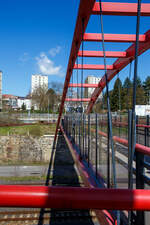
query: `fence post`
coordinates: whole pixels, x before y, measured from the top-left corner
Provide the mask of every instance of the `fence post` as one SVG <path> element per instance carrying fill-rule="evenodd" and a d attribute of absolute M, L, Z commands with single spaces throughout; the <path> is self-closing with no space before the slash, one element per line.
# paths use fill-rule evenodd
<path fill-rule="evenodd" d="M 98 149 L 98 142 L 97 144 L 98 136 L 98 127 L 97 118 L 97 114 L 95 114 L 95 119 L 96 131 L 96 135 L 95 139 L 96 137 L 95 144 L 96 144 L 95 149 L 95 167 L 96 165 L 95 169 L 96 173 L 96 177 L 97 179 L 98 167 L 98 153 L 97 155 L 98 151 L 97 153 Z"/>
<path fill-rule="evenodd" d="M 81 117 L 79 117 L 79 124 L 78 122 L 79 128 L 79 135 L 78 136 L 79 140 L 79 144 L 80 154 L 80 158 L 81 156 L 81 138 L 80 127 L 81 121 Z"/>
<path fill-rule="evenodd" d="M 146 133 L 147 137 L 147 141 L 146 146 L 149 146 L 149 128 L 148 126 L 147 129 L 147 135 Z M 149 115 L 147 115 L 147 125 L 149 126 Z"/>
<path fill-rule="evenodd" d="M 139 129 L 138 126 L 136 126 L 136 142 L 139 143 L 139 132 L 138 134 Z M 136 116 L 136 125 L 138 125 L 139 121 L 139 118 L 137 114 Z"/>
<path fill-rule="evenodd" d="M 122 120 L 120 112 L 119 113 L 119 137 L 121 137 L 121 135 L 122 123 L 121 125 Z"/>
<path fill-rule="evenodd" d="M 82 122 L 83 120 L 82 134 L 82 147 L 83 157 L 85 157 L 85 147 L 84 149 L 85 145 L 84 139 L 85 137 L 84 138 L 85 132 L 85 125 L 84 127 L 85 123 L 85 116 L 83 113 L 83 118 Z"/>
<path fill-rule="evenodd" d="M 87 160 L 87 132 L 86 127 L 87 129 L 86 122 L 87 116 L 85 114 L 85 157 Z"/>
<path fill-rule="evenodd" d="M 144 155 L 142 153 L 138 152 L 136 152 L 136 188 L 139 189 L 144 189 L 144 181 L 143 177 L 144 171 Z M 144 211 L 137 211 L 136 214 L 136 225 L 144 225 L 145 223 L 145 215 Z"/>
<path fill-rule="evenodd" d="M 110 144 L 109 137 L 110 139 L 109 134 L 109 127 L 108 116 L 108 112 L 107 114 L 107 125 L 108 123 L 107 130 L 107 137 L 108 135 L 107 140 L 107 188 L 110 188 L 110 153 L 109 142 Z"/>
<path fill-rule="evenodd" d="M 131 147 L 131 140 L 132 142 L 131 138 L 132 140 L 131 135 L 131 123 L 132 111 L 130 110 L 128 110 L 128 189 L 132 189 L 132 180 L 133 178 L 131 176 L 131 165 L 132 161 L 130 160 L 132 160 Z M 133 217 L 134 215 L 132 211 L 129 211 L 128 216 L 128 224 L 131 225 L 133 224 Z"/>
<path fill-rule="evenodd" d="M 136 151 L 135 153 L 136 157 L 136 188 L 139 189 L 144 189 L 144 181 L 143 177 L 144 171 L 144 154 L 141 153 Z M 144 211 L 137 211 L 136 214 L 136 224 L 139 225 L 144 225 L 145 223 L 145 218 Z M 145 144 L 146 147 L 147 143 L 147 129 L 145 126 L 144 130 Z M 136 124 L 138 124 L 138 116 L 136 116 Z M 138 135 L 138 128 L 137 126 L 137 130 L 136 134 Z M 137 140 L 138 142 L 138 138 L 137 136 Z"/>
<path fill-rule="evenodd" d="M 90 113 L 88 116 L 88 165 L 89 167 L 90 155 L 90 137 L 91 139 L 90 130 Z"/>
<path fill-rule="evenodd" d="M 75 117 L 72 117 L 72 139 L 75 144 Z"/>

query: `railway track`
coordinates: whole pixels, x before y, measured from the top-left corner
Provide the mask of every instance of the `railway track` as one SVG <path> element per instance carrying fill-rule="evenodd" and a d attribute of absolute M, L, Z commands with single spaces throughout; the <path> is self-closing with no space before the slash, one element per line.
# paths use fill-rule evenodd
<path fill-rule="evenodd" d="M 76 218 L 81 225 L 86 219 L 86 221 L 91 220 L 91 217 L 94 220 L 96 220 L 96 216 L 95 216 L 94 212 L 82 211 L 78 210 L 74 211 L 68 211 L 70 210 L 63 211 L 45 210 L 44 213 L 42 223 L 43 225 L 46 224 L 50 223 L 54 224 L 54 222 L 57 223 L 61 224 L 64 223 L 69 224 L 76 220 Z M 34 224 L 38 224 L 39 219 L 40 215 L 40 210 L 13 210 L 15 211 L 10 211 L 0 212 L 0 224 L 3 225 L 20 225 L 29 224 L 27 225 Z"/>
<path fill-rule="evenodd" d="M 34 225 L 32 224 L 37 224 L 37 222 L 39 219 L 40 210 L 21 210 L 17 209 L 19 210 L 10 211 L 6 211 L 0 212 L 0 224 L 3 225 L 21 225 L 19 224 L 23 225 L 26 224 L 30 225 L 30 224 Z M 44 220 L 44 222 L 48 221 L 50 217 L 45 215 Z"/>
<path fill-rule="evenodd" d="M 77 225 L 75 224 L 82 225 L 94 225 L 98 224 L 95 213 L 88 210 L 57 210 L 51 209 L 53 210 L 47 209 L 10 209 L 1 209 L 0 214 L 0 225 L 35 225 L 33 224 L 40 225 Z M 54 160 L 52 164 L 51 170 L 53 171 L 53 180 L 50 179 L 48 183 L 53 186 L 75 186 L 79 187 L 83 185 L 76 170 L 74 166 L 74 162 L 67 145 L 62 135 L 59 135 Z"/>

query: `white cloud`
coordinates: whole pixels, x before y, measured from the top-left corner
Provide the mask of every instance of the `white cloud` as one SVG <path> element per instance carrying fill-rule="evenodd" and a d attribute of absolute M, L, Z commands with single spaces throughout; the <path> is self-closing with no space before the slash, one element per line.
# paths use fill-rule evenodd
<path fill-rule="evenodd" d="M 64 73 L 62 71 L 62 66 L 55 66 L 53 61 L 47 57 L 48 56 L 44 53 L 42 53 L 41 52 L 40 57 L 36 57 L 37 63 L 40 73 L 47 75 L 53 75 L 64 76 Z"/>
<path fill-rule="evenodd" d="M 19 58 L 19 62 L 20 61 L 23 63 L 27 62 L 30 58 L 29 54 L 26 52 L 22 53 L 24 54 Z"/>
<path fill-rule="evenodd" d="M 55 48 L 51 48 L 48 53 L 53 57 L 57 55 L 61 50 L 61 48 L 62 47 L 58 46 Z"/>

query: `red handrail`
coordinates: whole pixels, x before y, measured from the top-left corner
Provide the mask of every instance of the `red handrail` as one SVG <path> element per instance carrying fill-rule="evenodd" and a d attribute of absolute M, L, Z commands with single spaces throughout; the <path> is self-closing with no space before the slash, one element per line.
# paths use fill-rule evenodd
<path fill-rule="evenodd" d="M 29 207 L 44 208 L 67 209 L 101 209 L 138 210 L 150 210 L 150 190 L 144 190 L 138 189 L 139 190 L 116 189 L 104 189 L 94 188 L 72 187 L 56 187 L 34 186 L 12 185 L 0 185 L 0 207 Z"/>
<path fill-rule="evenodd" d="M 136 143 L 135 148 L 135 150 L 144 154 L 145 155 L 149 155 L 150 157 L 150 147 L 149 147 Z M 114 141 L 119 143 L 123 145 L 128 147 L 128 140 L 115 136 L 113 136 L 113 139 Z M 98 131 L 99 135 L 106 137 L 107 137 L 107 133 L 100 131 Z M 95 129 L 92 129 L 91 127 L 91 131 L 94 132 L 95 132 Z"/>

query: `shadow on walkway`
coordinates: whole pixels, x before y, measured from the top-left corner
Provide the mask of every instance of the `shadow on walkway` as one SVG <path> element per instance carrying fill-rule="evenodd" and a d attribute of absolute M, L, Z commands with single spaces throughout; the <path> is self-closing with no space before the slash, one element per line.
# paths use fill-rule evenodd
<path fill-rule="evenodd" d="M 60 132 L 59 134 L 56 149 L 53 148 L 50 160 L 50 162 L 45 185 L 48 186 L 50 182 L 50 173 L 53 168 L 53 172 L 52 185 L 55 186 L 69 186 L 78 187 L 81 185 L 80 184 L 77 173 L 74 167 L 74 161 L 67 145 L 63 136 Z M 41 209 L 40 214 L 38 225 L 44 225 L 44 215 L 50 213 L 50 216 L 49 225 L 93 225 L 90 215 L 88 210 L 57 210 L 53 209 L 51 210 Z M 54 157 L 55 154 L 55 159 Z"/>

